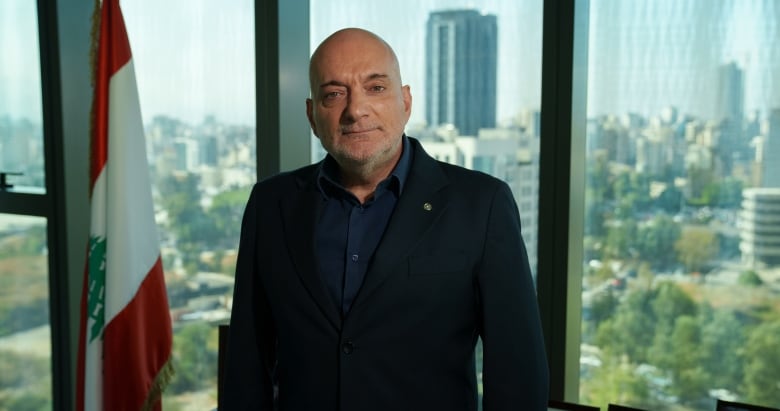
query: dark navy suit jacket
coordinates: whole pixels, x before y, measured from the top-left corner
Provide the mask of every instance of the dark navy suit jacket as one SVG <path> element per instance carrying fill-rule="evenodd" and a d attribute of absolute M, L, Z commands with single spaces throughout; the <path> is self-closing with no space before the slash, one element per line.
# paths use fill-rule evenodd
<path fill-rule="evenodd" d="M 316 186 L 317 164 L 275 176 L 256 184 L 248 201 L 242 225 L 225 376 L 224 401 L 226 410 L 398 411 L 402 410 L 473 411 L 478 407 L 474 347 L 479 335 L 483 341 L 484 411 L 546 410 L 548 398 L 548 370 L 535 293 L 515 202 L 508 186 L 494 177 L 434 160 L 424 152 L 419 142 L 410 138 L 413 160 L 407 182 L 351 308 L 343 317 L 328 293 L 316 266 L 314 235 L 318 213 L 324 201 Z"/>

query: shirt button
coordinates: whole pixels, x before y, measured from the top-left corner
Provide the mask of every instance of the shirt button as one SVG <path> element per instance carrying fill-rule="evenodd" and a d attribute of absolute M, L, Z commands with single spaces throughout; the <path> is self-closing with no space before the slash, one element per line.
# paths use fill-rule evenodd
<path fill-rule="evenodd" d="M 357 262 L 359 258 L 358 254 L 354 254 L 351 256 L 351 260 L 354 262 Z"/>
<path fill-rule="evenodd" d="M 348 340 L 342 343 L 342 352 L 347 355 L 349 355 L 353 352 L 354 348 L 354 343 L 350 340 Z"/>

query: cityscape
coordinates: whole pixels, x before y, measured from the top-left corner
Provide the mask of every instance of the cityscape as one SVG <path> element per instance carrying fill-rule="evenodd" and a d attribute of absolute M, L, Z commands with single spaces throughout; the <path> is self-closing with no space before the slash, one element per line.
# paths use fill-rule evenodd
<path fill-rule="evenodd" d="M 582 305 L 579 402 L 605 407 L 609 401 L 653 410 L 712 411 L 716 397 L 780 407 L 780 267 L 780 87 L 765 76 L 768 69 L 780 70 L 778 40 L 771 35 L 780 24 L 780 7 L 769 1 L 731 2 L 646 3 L 637 8 L 622 2 L 590 0 L 588 81 L 586 85 L 588 112 L 586 123 L 576 125 L 585 137 L 585 168 L 583 173 Z M 213 409 L 216 405 L 217 324 L 228 323 L 241 218 L 256 172 L 256 127 L 210 115 L 194 121 L 160 113 L 145 119 L 147 151 L 174 332 L 174 360 L 178 375 L 165 394 L 166 410 Z M 408 125 L 406 134 L 420 139 L 426 151 L 437 159 L 494 175 L 510 184 L 517 202 L 534 276 L 545 275 L 536 271 L 538 216 L 540 121 L 538 105 L 521 108 L 505 119 L 499 113 L 501 19 L 500 15 L 469 8 L 433 10 L 426 15 L 423 72 L 424 115 Z M 39 349 L 14 352 L 14 338 L 47 328 L 48 295 L 40 292 L 23 293 L 34 297 L 22 301 L 0 290 L 0 410 L 17 398 L 46 397 L 36 379 L 47 371 Z M 24 173 L 23 185 L 43 187 L 41 129 L 34 122 L 0 114 L 0 166 Z M 28 226 L 0 225 L 0 277 L 22 282 L 21 275 L 41 277 L 30 268 L 45 265 L 46 233 L 38 222 Z M 731 37 L 745 24 L 735 16 L 757 20 L 749 34 L 755 43 L 748 48 Z M 648 14 L 668 23 L 660 29 L 633 34 Z M 10 379 L 14 369 L 27 361 L 31 372 Z M 618 47 L 606 47 L 616 35 L 629 39 Z M 710 36 L 691 35 L 691 21 Z M 666 50 L 665 58 L 642 57 L 641 49 L 648 55 Z M 704 47 L 702 56 L 679 53 Z M 671 66 L 650 75 L 658 63 Z M 752 51 L 773 45 L 765 54 Z"/>

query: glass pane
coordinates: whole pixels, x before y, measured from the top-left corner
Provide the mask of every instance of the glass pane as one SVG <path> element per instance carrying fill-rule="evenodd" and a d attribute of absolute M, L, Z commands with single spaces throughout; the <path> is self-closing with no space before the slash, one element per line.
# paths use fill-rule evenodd
<path fill-rule="evenodd" d="M 45 190 L 44 159 L 42 124 L 42 106 L 37 13 L 37 3 L 33 1 L 2 1 L 0 5 L 0 42 L 3 46 L 3 61 L 0 65 L 0 172 L 8 173 L 6 183 L 14 186 L 11 190 L 26 192 L 40 192 Z"/>
<path fill-rule="evenodd" d="M 427 152 L 440 160 L 489 173 L 507 182 L 511 187 L 518 205 L 532 272 L 536 273 L 537 243 L 539 132 L 541 84 L 542 0 L 526 1 L 482 1 L 476 10 L 473 1 L 447 0 L 400 0 L 389 2 L 372 3 L 368 13 L 364 2 L 345 0 L 311 0 L 311 51 L 329 34 L 344 27 L 361 27 L 377 33 L 393 47 L 398 57 L 404 84 L 410 85 L 413 98 L 412 113 L 406 131 L 408 135 L 419 139 Z M 318 141 L 314 141 L 311 146 L 319 148 L 312 161 L 318 161 L 324 154 Z M 481 350 L 477 350 L 477 364 L 481 390 Z"/>
<path fill-rule="evenodd" d="M 46 218 L 0 214 L 0 409 L 6 410 L 27 409 L 42 410 L 52 408 L 51 343 L 50 335 L 47 230 Z"/>
<path fill-rule="evenodd" d="M 577 2 L 578 12 L 587 12 L 587 30 L 588 80 L 574 86 L 587 89 L 587 124 L 577 124 L 586 136 L 586 180 L 580 378 L 580 401 L 604 407 L 610 401 L 649 409 L 689 411 L 714 409 L 716 398 L 780 407 L 780 260 L 780 82 L 776 81 L 780 66 L 780 3 L 773 0 L 730 1 L 726 0 L 645 0 L 629 1 L 591 0 Z"/>
<path fill-rule="evenodd" d="M 174 321 L 174 364 L 176 374 L 164 397 L 165 409 L 216 409 L 217 367 L 217 324 L 229 322 L 235 262 L 242 214 L 252 184 L 256 181 L 255 114 L 254 0 L 236 0 L 220 2 L 205 0 L 178 0 L 172 1 L 139 0 L 122 3 L 136 71 L 141 106 L 146 132 L 146 141 L 170 307 Z"/>

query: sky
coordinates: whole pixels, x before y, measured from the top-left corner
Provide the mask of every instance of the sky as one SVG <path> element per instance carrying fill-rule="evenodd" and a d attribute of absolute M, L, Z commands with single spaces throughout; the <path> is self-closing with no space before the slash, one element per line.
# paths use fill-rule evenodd
<path fill-rule="evenodd" d="M 219 121 L 254 125 L 255 109 L 254 8 L 254 0 L 124 0 L 121 4 L 131 45 L 143 115 L 146 122 L 156 115 L 168 115 L 199 124 L 206 115 L 215 115 Z"/>
<path fill-rule="evenodd" d="M 166 114 L 192 122 L 200 122 L 205 115 L 212 114 L 222 121 L 254 124 L 255 111 L 254 46 L 254 0 L 122 0 L 121 4 L 131 44 L 143 115 L 146 121 L 159 114 Z M 451 8 L 472 8 L 499 15 L 499 118 L 512 116 L 522 107 L 538 107 L 540 99 L 541 57 L 541 0 L 524 1 L 406 0 L 371 2 L 360 0 L 311 0 L 311 35 L 314 46 L 330 33 L 343 27 L 358 26 L 377 32 L 394 47 L 401 63 L 404 82 L 410 85 L 415 101 L 411 122 L 424 121 L 424 37 L 427 14 L 432 10 Z M 4 52 L 18 62 L 9 69 L 7 64 L 0 65 L 0 86 L 7 97 L 5 88 L 12 84 L 11 97 L 0 98 L 0 112 L 16 116 L 40 106 L 39 87 L 30 82 L 30 73 L 37 73 L 38 62 L 32 52 L 38 38 L 31 22 L 35 19 L 34 3 L 26 0 L 2 0 L 0 4 L 0 40 L 16 47 Z M 28 21 L 26 32 L 19 24 Z M 24 65 L 22 55 L 30 61 Z M 27 39 L 23 45 L 19 38 Z"/>
<path fill-rule="evenodd" d="M 0 117 L 8 115 L 12 118 L 25 118 L 39 124 L 41 120 L 41 95 L 40 64 L 38 51 L 38 39 L 36 2 L 25 0 L 1 0 L 0 5 L 0 43 L 2 50 L 0 61 Z"/>
<path fill-rule="evenodd" d="M 634 0 L 590 0 L 588 115 L 631 111 L 650 116 L 669 103 L 679 106 L 683 112 L 710 116 L 717 87 L 717 65 L 734 60 L 744 69 L 746 111 L 780 106 L 780 84 L 775 73 L 780 72 L 780 3 L 773 0 Z M 255 125 L 254 0 L 120 0 L 131 44 L 145 122 L 161 113 L 196 124 L 209 114 L 224 122 Z M 382 1 L 348 0 L 311 0 L 311 49 L 327 35 L 343 27 L 358 26 L 377 32 L 394 47 L 400 62 L 404 82 L 410 85 L 414 99 L 411 124 L 424 121 L 424 46 L 426 18 L 431 10 L 470 8 L 497 15 L 499 31 L 497 113 L 499 124 L 525 109 L 539 109 L 541 93 L 542 0 L 404 0 Z M 0 114 L 40 121 L 40 87 L 35 2 L 27 0 L 1 0 L 0 5 L 0 44 L 4 44 L 0 69 Z"/>
<path fill-rule="evenodd" d="M 255 114 L 254 49 L 253 0 L 216 1 L 202 0 L 135 0 L 122 3 L 133 52 L 144 116 L 166 112 L 192 122 L 200 121 L 206 111 L 213 110 L 218 119 L 234 122 L 253 122 Z M 312 0 L 310 8 L 312 49 L 329 34 L 343 27 L 358 26 L 377 32 L 394 47 L 401 63 L 404 82 L 410 85 L 416 102 L 410 123 L 424 121 L 424 39 L 426 19 L 429 11 L 450 8 L 472 8 L 499 15 L 499 54 L 507 58 L 499 61 L 499 118 L 512 116 L 522 107 L 539 107 L 541 69 L 541 1 L 396 0 L 391 2 L 371 2 L 351 0 Z M 523 38 L 521 42 L 501 40 Z M 525 20 L 531 24 L 514 24 Z"/>

